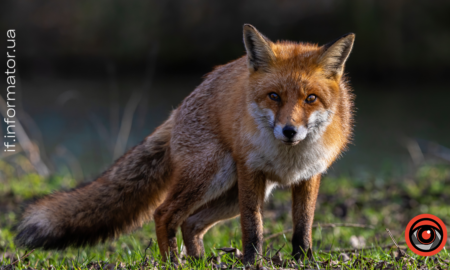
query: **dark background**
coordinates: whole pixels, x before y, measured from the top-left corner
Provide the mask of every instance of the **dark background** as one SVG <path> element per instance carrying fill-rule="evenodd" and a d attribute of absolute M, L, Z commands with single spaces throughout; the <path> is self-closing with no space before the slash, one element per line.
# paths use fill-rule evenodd
<path fill-rule="evenodd" d="M 356 32 L 356 42 L 346 68 L 356 95 L 356 121 L 354 143 L 339 161 L 330 169 L 330 174 L 360 176 L 371 172 L 376 178 L 388 174 L 400 174 L 423 162 L 450 162 L 450 106 L 450 92 L 448 79 L 450 72 L 450 1 L 361 0 L 251 1 L 204 1 L 198 0 L 138 1 L 79 1 L 7 0 L 0 3 L 0 33 L 4 33 L 2 50 L 6 51 L 6 29 L 16 29 L 17 67 L 20 82 L 17 93 L 18 116 L 28 135 L 38 148 L 42 160 L 53 173 L 70 173 L 77 178 L 92 178 L 127 149 L 140 141 L 167 117 L 171 109 L 176 107 L 201 81 L 201 77 L 217 65 L 224 64 L 245 54 L 242 38 L 242 25 L 249 22 L 274 41 L 283 39 L 323 44 L 349 32 Z M 0 95 L 4 98 L 6 93 L 6 82 L 2 80 Z M 12 162 L 15 157 L 3 154 L 2 159 Z M 1 62 L 6 63 L 5 53 L 1 53 Z"/>

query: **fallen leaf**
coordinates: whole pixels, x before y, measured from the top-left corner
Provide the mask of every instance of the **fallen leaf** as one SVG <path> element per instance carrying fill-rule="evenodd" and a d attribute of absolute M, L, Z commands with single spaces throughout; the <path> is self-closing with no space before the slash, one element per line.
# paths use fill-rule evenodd
<path fill-rule="evenodd" d="M 340 253 L 338 257 L 339 261 L 346 262 L 350 260 L 350 256 L 349 258 L 348 254 L 344 253 Z"/>

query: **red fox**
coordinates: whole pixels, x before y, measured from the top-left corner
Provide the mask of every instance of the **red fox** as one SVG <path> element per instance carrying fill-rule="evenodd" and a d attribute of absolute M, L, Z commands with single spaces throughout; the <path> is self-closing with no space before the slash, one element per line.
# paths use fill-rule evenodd
<path fill-rule="evenodd" d="M 168 119 L 141 143 L 127 152 L 96 180 L 85 186 L 66 192 L 60 192 L 44 197 L 26 208 L 15 239 L 18 244 L 32 248 L 62 249 L 70 245 L 76 246 L 91 245 L 140 226 L 153 217 L 155 221 L 158 245 L 164 260 L 177 256 L 176 232 L 180 225 L 187 255 L 197 258 L 204 255 L 203 235 L 217 222 L 240 215 L 244 256 L 243 263 L 254 263 L 258 253 L 262 253 L 263 235 L 262 209 L 264 201 L 275 186 L 290 186 L 292 190 L 292 209 L 294 233 L 292 239 L 293 255 L 297 260 L 312 246 L 311 231 L 321 175 L 348 145 L 352 131 L 353 95 L 344 75 L 344 65 L 352 49 L 355 37 L 353 32 L 323 46 L 285 41 L 272 42 L 247 23 L 243 28 L 243 33 L 246 55 L 225 65 L 216 67 L 192 93 L 173 111 Z"/>

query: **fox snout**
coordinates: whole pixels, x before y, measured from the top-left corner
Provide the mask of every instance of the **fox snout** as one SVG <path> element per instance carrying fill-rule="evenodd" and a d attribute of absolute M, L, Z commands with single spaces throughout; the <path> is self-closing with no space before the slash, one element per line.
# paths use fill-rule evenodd
<path fill-rule="evenodd" d="M 283 126 L 277 125 L 275 129 L 275 137 L 283 142 L 284 144 L 289 145 L 294 145 L 306 138 L 308 129 L 303 126 L 304 125 L 299 126 L 289 125 L 287 124 Z"/>

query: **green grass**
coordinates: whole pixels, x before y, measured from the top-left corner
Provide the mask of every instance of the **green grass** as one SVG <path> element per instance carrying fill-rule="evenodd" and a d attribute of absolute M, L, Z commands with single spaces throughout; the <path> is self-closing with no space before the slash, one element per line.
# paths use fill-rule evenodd
<path fill-rule="evenodd" d="M 450 256 L 446 249 L 428 259 L 416 255 L 406 248 L 405 244 L 399 244 L 407 252 L 408 258 L 395 259 L 393 243 L 385 229 L 390 229 L 396 241 L 401 243 L 404 239 L 404 230 L 409 220 L 418 214 L 427 213 L 433 214 L 441 218 L 445 224 L 450 224 L 450 165 L 424 165 L 401 177 L 386 174 L 382 177 L 368 176 L 364 180 L 343 176 L 337 178 L 323 177 L 317 205 L 314 223 L 318 225 L 313 232 L 313 251 L 317 262 L 305 261 L 303 266 L 290 265 L 296 269 L 310 268 L 337 269 L 373 269 L 385 262 L 396 269 L 416 269 L 423 265 L 430 269 L 449 269 L 445 260 L 450 260 Z M 157 268 L 176 269 L 173 265 L 164 264 L 158 251 L 153 221 L 132 233 L 93 247 L 75 249 L 71 248 L 64 251 L 49 251 L 35 250 L 28 256 L 15 264 L 15 269 L 48 269 L 52 266 L 56 269 L 108 269 L 112 267 L 131 269 L 152 269 L 152 265 L 156 264 Z M 23 256 L 27 250 L 16 247 L 13 241 L 14 236 L 13 227 L 18 221 L 21 204 L 37 196 L 41 196 L 62 188 L 67 189 L 73 187 L 77 184 L 70 176 L 56 176 L 44 179 L 30 172 L 25 160 L 13 165 L 0 161 L 0 259 L 4 257 L 0 264 L 0 269 L 6 269 L 9 264 Z M 224 266 L 242 267 L 234 253 L 225 254 L 217 248 L 232 247 L 242 250 L 239 218 L 217 224 L 204 237 L 206 255 L 205 259 L 194 261 L 186 260 L 180 269 L 211 269 L 217 255 Z M 292 228 L 290 191 L 286 189 L 277 189 L 266 204 L 264 215 L 264 235 L 268 236 Z M 270 259 L 279 248 L 282 259 L 289 260 L 292 248 L 290 243 L 291 233 L 284 233 L 265 242 L 265 256 Z M 375 228 L 331 227 L 321 227 L 320 224 L 331 224 L 354 223 L 370 225 Z M 364 239 L 364 248 L 375 247 L 354 253 L 350 238 Z M 276 260 L 262 260 L 263 265 L 270 269 L 276 265 Z M 342 261 L 339 256 L 342 250 L 351 258 L 348 262 Z M 181 233 L 178 233 L 178 243 L 180 250 L 182 245 Z M 153 244 L 145 250 L 152 238 Z M 384 249 L 379 246 L 393 245 Z"/>

